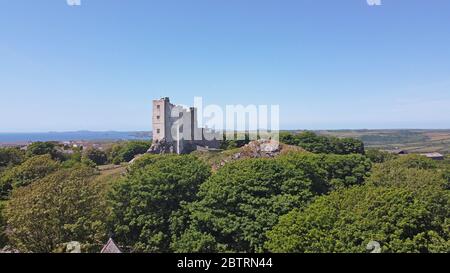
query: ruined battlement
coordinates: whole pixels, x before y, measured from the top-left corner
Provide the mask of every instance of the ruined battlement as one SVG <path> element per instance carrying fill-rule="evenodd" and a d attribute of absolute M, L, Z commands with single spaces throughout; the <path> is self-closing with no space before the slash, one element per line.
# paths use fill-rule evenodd
<path fill-rule="evenodd" d="M 182 106 L 173 104 L 170 101 L 169 97 L 165 97 L 157 100 L 153 100 L 152 122 L 153 128 L 153 145 L 149 152 L 154 153 L 166 153 L 171 152 L 180 154 L 192 152 L 200 147 L 217 149 L 220 145 L 218 138 L 205 137 L 206 129 L 198 127 L 197 114 L 197 109 L 193 107 L 186 108 Z"/>

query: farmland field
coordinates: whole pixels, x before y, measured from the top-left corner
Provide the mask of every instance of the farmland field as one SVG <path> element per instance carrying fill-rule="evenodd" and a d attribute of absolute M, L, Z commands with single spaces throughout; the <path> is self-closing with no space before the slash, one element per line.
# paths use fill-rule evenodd
<path fill-rule="evenodd" d="M 416 130 L 331 130 L 317 131 L 318 134 L 331 136 L 356 138 L 362 140 L 367 148 L 376 148 L 389 150 L 396 149 L 402 149 L 412 153 L 438 152 L 444 154 L 450 154 L 450 130 L 426 130 L 418 129 Z"/>

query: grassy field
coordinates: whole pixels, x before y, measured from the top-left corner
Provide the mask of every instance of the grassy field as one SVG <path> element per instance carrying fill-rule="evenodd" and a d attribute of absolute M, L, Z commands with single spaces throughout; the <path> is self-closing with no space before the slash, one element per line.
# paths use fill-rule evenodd
<path fill-rule="evenodd" d="M 389 150 L 394 149 L 402 149 L 412 153 L 438 152 L 444 154 L 450 154 L 450 130 L 338 130 L 334 131 L 330 130 L 328 131 L 317 131 L 318 134 L 340 137 L 348 137 L 360 139 L 364 142 L 367 148 L 376 148 Z"/>

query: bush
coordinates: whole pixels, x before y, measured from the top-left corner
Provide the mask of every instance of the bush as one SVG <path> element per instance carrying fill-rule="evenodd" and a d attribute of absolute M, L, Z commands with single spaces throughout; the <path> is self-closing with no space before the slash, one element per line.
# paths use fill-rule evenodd
<path fill-rule="evenodd" d="M 365 154 L 373 163 L 383 163 L 389 160 L 395 159 L 396 157 L 395 155 L 388 152 L 382 151 L 375 149 L 368 149 Z"/>
<path fill-rule="evenodd" d="M 5 206 L 5 202 L 4 201 L 0 201 L 0 249 L 1 249 L 7 245 L 6 226 L 6 220 L 4 219 L 3 212 Z"/>
<path fill-rule="evenodd" d="M 295 134 L 284 132 L 280 134 L 280 142 L 291 145 L 299 146 L 310 152 L 316 153 L 337 154 L 343 155 L 350 154 L 364 154 L 364 145 L 362 141 L 356 139 L 348 138 L 339 138 L 333 137 L 319 136 L 312 132 L 306 131 L 298 134 Z"/>
<path fill-rule="evenodd" d="M 407 155 L 405 155 L 397 157 L 393 160 L 390 160 L 381 165 L 385 167 L 386 168 L 409 168 L 429 170 L 433 170 L 438 169 L 438 164 L 434 161 L 433 160 L 421 155 L 411 154 Z"/>
<path fill-rule="evenodd" d="M 174 154 L 167 154 L 163 156 L 155 154 L 146 154 L 136 160 L 131 164 L 128 166 L 127 171 L 129 175 L 133 175 L 134 172 L 139 172 L 139 171 L 147 166 L 152 164 L 160 160 L 167 160 L 169 157 L 174 156 L 178 156 Z"/>
<path fill-rule="evenodd" d="M 104 151 L 97 149 L 93 148 L 89 148 L 84 152 L 83 157 L 83 159 L 87 159 L 95 163 L 95 165 L 104 165 L 108 162 L 107 155 Z"/>
<path fill-rule="evenodd" d="M 233 149 L 240 148 L 246 145 L 250 142 L 250 135 L 247 133 L 246 132 L 243 138 L 244 139 L 238 140 L 237 137 L 238 139 L 238 134 L 236 133 L 233 135 L 235 136 L 230 139 L 227 139 L 226 133 L 223 134 L 223 139 L 220 143 L 220 148 L 224 150 L 229 150 Z"/>
<path fill-rule="evenodd" d="M 367 182 L 369 184 L 377 186 L 404 187 L 417 190 L 428 187 L 435 187 L 445 189 L 448 185 L 444 174 L 437 170 L 420 169 L 414 168 L 395 167 L 382 165 L 375 166 L 371 175 Z"/>
<path fill-rule="evenodd" d="M 321 181 L 314 184 L 314 191 L 317 193 L 326 193 L 333 189 L 363 184 L 370 174 L 371 166 L 370 160 L 369 160 L 364 156 L 357 154 L 346 155 L 324 154 L 317 155 L 313 154 L 296 153 L 294 152 L 279 157 L 278 160 L 282 160 L 285 165 L 292 164 L 293 167 L 299 170 L 304 170 L 309 167 L 303 163 L 307 161 L 313 162 L 319 167 L 314 170 L 315 175 L 320 175 Z"/>
<path fill-rule="evenodd" d="M 132 141 L 122 144 L 117 144 L 112 147 L 110 154 L 110 159 L 111 163 L 115 164 L 119 164 L 124 162 L 128 162 L 132 160 L 136 155 L 143 154 L 147 152 L 151 145 L 151 142 L 147 141 Z"/>
<path fill-rule="evenodd" d="M 20 165 L 12 168 L 5 171 L 0 179 L 0 196 L 3 198 L 7 197 L 10 191 L 14 188 L 26 186 L 42 178 L 55 171 L 60 167 L 59 163 L 51 159 L 51 155 L 43 155 L 41 156 L 36 156 L 29 159 Z"/>
<path fill-rule="evenodd" d="M 142 168 L 130 172 L 122 181 L 115 185 L 110 199 L 113 205 L 113 210 L 111 226 L 117 240 L 121 244 L 129 247 L 135 252 L 170 252 L 169 246 L 171 238 L 170 228 L 173 215 L 177 214 L 183 202 L 190 202 L 194 200 L 200 184 L 204 182 L 210 175 L 210 168 L 198 159 L 190 155 L 169 155 L 165 156 L 159 156 L 158 160 L 150 160 L 146 166 L 141 160 Z"/>
<path fill-rule="evenodd" d="M 53 252 L 59 245 L 72 241 L 78 241 L 82 243 L 85 249 L 92 251 L 99 251 L 101 246 L 106 241 L 106 219 L 108 215 L 108 208 L 105 200 L 104 191 L 101 184 L 92 182 L 96 173 L 92 168 L 76 168 L 74 169 L 64 169 L 56 172 L 26 187 L 15 189 L 10 200 L 7 204 L 5 214 L 10 231 L 8 237 L 11 245 L 22 252 Z"/>
<path fill-rule="evenodd" d="M 27 149 L 26 153 L 27 157 L 30 157 L 42 155 L 47 155 L 45 154 L 51 155 L 52 159 L 57 160 L 64 160 L 64 155 L 60 152 L 59 152 L 57 148 L 57 144 L 53 142 L 34 142 L 27 147 Z"/>
<path fill-rule="evenodd" d="M 15 166 L 22 163 L 24 160 L 25 155 L 23 151 L 17 148 L 0 148 L 0 172 L 4 169 L 8 167 Z"/>
<path fill-rule="evenodd" d="M 340 155 L 336 155 L 333 154 L 329 155 L 321 155 L 319 161 L 321 166 L 325 169 L 328 174 L 327 177 L 330 189 L 334 189 L 353 186 L 363 184 L 370 175 L 372 165 L 369 159 L 362 155 L 358 154 Z"/>

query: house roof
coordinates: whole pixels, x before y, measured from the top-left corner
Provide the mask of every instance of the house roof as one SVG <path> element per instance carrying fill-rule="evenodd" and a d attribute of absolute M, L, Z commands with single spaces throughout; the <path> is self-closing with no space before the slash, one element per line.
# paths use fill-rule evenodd
<path fill-rule="evenodd" d="M 431 158 L 439 158 L 443 157 L 443 155 L 439 153 L 435 152 L 431 153 L 422 153 L 421 155 Z"/>
<path fill-rule="evenodd" d="M 106 244 L 105 244 L 100 253 L 122 253 L 122 252 L 118 246 L 115 243 L 111 237 Z"/>
<path fill-rule="evenodd" d="M 387 152 L 394 154 L 407 154 L 407 151 L 400 149 L 395 149 L 393 150 L 388 150 Z"/>

